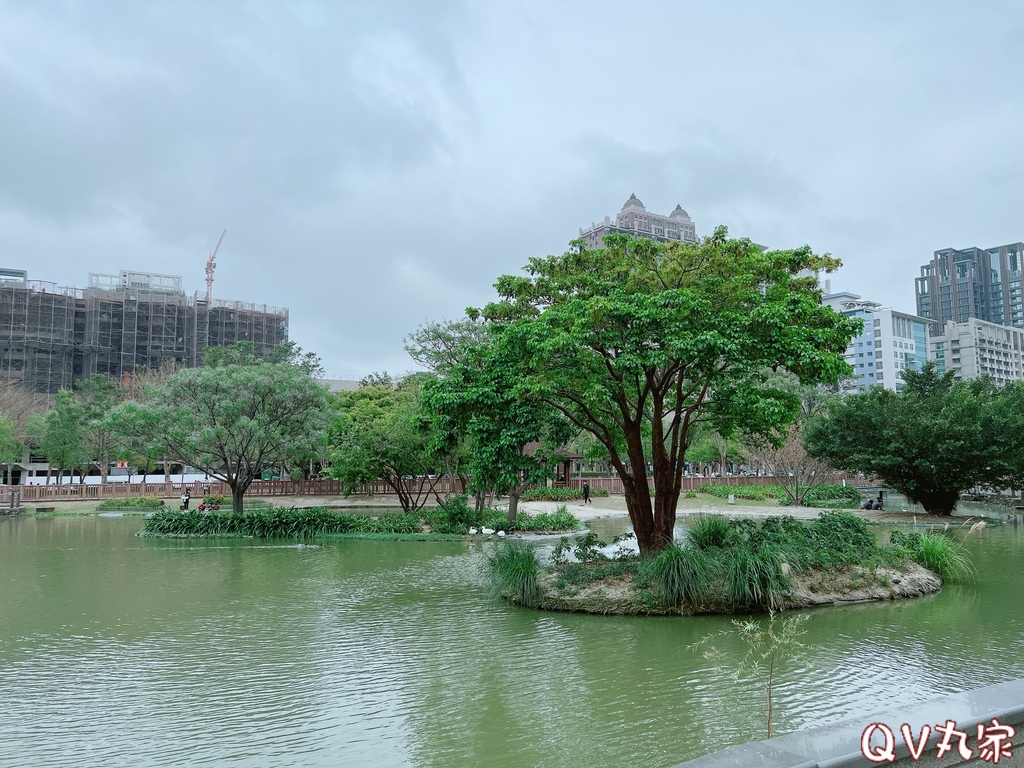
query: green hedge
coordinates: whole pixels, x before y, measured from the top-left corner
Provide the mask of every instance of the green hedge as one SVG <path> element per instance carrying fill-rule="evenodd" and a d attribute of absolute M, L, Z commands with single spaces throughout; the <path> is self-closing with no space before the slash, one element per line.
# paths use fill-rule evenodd
<path fill-rule="evenodd" d="M 762 501 L 781 498 L 784 494 L 780 486 L 766 485 L 731 485 L 703 484 L 699 487 L 698 492 L 722 498 L 727 498 L 732 494 L 738 499 Z"/>
<path fill-rule="evenodd" d="M 788 497 L 783 488 L 777 485 L 766 485 L 756 486 L 704 484 L 699 487 L 699 492 L 721 498 L 727 498 L 731 494 L 738 499 L 762 501 L 777 499 L 788 506 Z M 860 494 L 855 487 L 832 484 L 823 484 L 811 489 L 805 498 L 805 504 L 812 506 L 850 507 L 855 508 L 859 506 Z"/>

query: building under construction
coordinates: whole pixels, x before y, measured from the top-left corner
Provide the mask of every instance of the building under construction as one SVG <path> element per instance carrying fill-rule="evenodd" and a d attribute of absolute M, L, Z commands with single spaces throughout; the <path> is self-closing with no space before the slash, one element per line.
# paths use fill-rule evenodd
<path fill-rule="evenodd" d="M 59 287 L 54 283 L 28 280 L 27 271 L 0 268 L 0 375 L 22 382 L 29 391 L 49 396 L 97 373 L 118 378 L 143 366 L 158 368 L 171 359 L 191 367 L 201 364 L 204 348 L 251 341 L 258 356 L 264 356 L 288 339 L 288 309 L 258 304 L 211 299 L 197 294 L 188 297 L 181 289 L 181 277 L 122 270 L 119 275 L 91 274 L 87 289 Z"/>

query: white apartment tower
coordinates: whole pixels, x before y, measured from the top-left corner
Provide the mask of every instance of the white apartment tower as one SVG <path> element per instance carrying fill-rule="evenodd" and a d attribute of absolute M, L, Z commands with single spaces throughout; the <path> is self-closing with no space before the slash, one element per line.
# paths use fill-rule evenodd
<path fill-rule="evenodd" d="M 853 379 L 847 389 L 860 392 L 877 384 L 897 392 L 902 389 L 901 371 L 908 369 L 919 371 L 928 357 L 928 319 L 882 307 L 878 302 L 863 300 L 859 295 L 847 292 L 823 295 L 822 303 L 847 316 L 862 319 L 863 329 L 860 335 L 853 338 L 846 352 L 846 360 L 854 370 Z"/>
<path fill-rule="evenodd" d="M 956 371 L 955 380 L 967 379 L 990 375 L 999 387 L 1015 381 L 1024 380 L 1024 329 L 992 323 L 975 318 L 971 318 L 964 322 L 948 321 L 942 329 L 942 334 L 929 337 L 929 358 L 935 360 L 940 373 L 952 370 Z"/>

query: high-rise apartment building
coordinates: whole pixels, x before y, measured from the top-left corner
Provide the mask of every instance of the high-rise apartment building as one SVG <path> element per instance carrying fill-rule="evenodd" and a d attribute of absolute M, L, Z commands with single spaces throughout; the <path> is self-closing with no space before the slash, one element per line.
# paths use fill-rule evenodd
<path fill-rule="evenodd" d="M 49 396 L 97 373 L 117 377 L 143 366 L 155 368 L 172 359 L 193 367 L 200 364 L 205 347 L 230 345 L 242 341 L 252 342 L 256 354 L 262 356 L 288 340 L 288 309 L 236 301 L 206 300 L 205 296 L 187 296 L 181 289 L 181 277 L 122 270 L 119 275 L 90 274 L 89 288 L 58 287 L 55 283 L 28 280 L 24 270 L 0 269 L 0 375 L 23 383 L 29 391 Z"/>
<path fill-rule="evenodd" d="M 654 240 L 660 242 L 679 241 L 697 243 L 697 238 L 694 222 L 683 208 L 679 205 L 668 215 L 656 214 L 648 211 L 635 194 L 631 195 L 613 221 L 610 216 L 605 216 L 602 223 L 594 223 L 587 229 L 580 228 L 579 237 L 585 239 L 589 248 L 602 248 L 604 235 L 612 233 L 622 233 Z"/>
<path fill-rule="evenodd" d="M 999 387 L 1015 381 L 1024 380 L 1024 329 L 1009 327 L 972 318 L 962 323 L 947 322 L 940 334 L 929 337 L 929 358 L 936 361 L 938 372 L 955 371 L 955 381 L 989 375 Z"/>
<path fill-rule="evenodd" d="M 822 303 L 847 316 L 861 319 L 863 323 L 862 333 L 852 339 L 846 353 L 846 361 L 853 367 L 854 375 L 848 390 L 863 391 L 877 384 L 898 393 L 902 388 L 901 372 L 906 369 L 919 370 L 928 358 L 928 319 L 882 307 L 878 302 L 863 300 L 859 295 L 847 292 L 823 295 Z"/>
<path fill-rule="evenodd" d="M 990 248 L 944 249 L 935 252 L 931 263 L 921 266 L 921 274 L 915 281 L 918 315 L 931 320 L 931 334 L 941 334 L 947 322 L 964 323 L 973 318 L 1005 326 L 1024 327 L 1024 304 L 1021 281 L 1024 264 L 1024 243 L 1019 242 Z"/>

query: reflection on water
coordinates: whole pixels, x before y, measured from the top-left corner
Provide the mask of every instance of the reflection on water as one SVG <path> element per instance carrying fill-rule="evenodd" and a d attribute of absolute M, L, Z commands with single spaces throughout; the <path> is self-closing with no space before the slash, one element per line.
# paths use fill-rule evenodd
<path fill-rule="evenodd" d="M 0 521 L 0 699 L 5 725 L 0 765 L 35 766 L 189 765 L 268 766 L 408 765 L 457 766 L 669 765 L 732 743 L 763 737 L 763 690 L 713 670 L 685 646 L 728 624 L 728 618 L 614 617 L 540 613 L 488 601 L 479 573 L 483 544 L 344 541 L 326 543 L 320 548 L 235 542 L 149 541 L 134 537 L 138 519 L 55 518 Z M 783 732 L 1024 675 L 1024 626 L 1020 604 L 1024 531 L 1007 526 L 989 530 L 968 543 L 979 567 L 979 581 L 918 600 L 816 609 L 807 626 L 809 654 L 784 670 L 776 690 L 777 730 Z M 624 520 L 597 521 L 598 534 L 609 540 L 624 528 Z"/>

